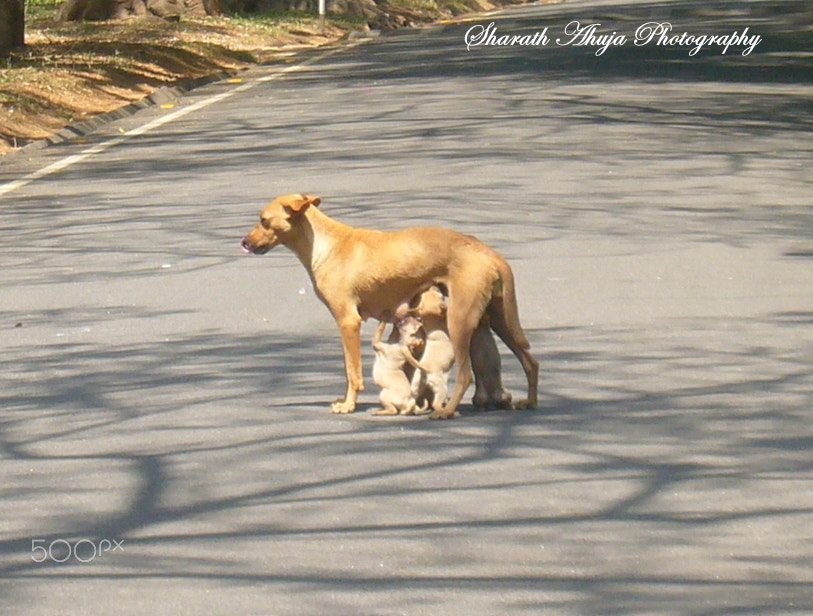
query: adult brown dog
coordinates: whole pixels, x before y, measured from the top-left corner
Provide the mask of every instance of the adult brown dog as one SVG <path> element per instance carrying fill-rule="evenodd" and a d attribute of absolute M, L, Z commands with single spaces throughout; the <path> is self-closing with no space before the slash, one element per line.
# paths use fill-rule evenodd
<path fill-rule="evenodd" d="M 472 335 L 486 314 L 491 327 L 518 358 L 527 377 L 529 397 L 514 404 L 515 408 L 534 408 L 537 402 L 538 362 L 529 352 L 530 346 L 519 322 L 513 274 L 507 262 L 490 247 L 473 237 L 442 228 L 424 227 L 388 232 L 352 227 L 332 219 L 319 210 L 320 198 L 304 194 L 278 196 L 261 211 L 259 224 L 240 242 L 245 252 L 262 255 L 281 243 L 296 254 L 311 277 L 315 291 L 331 312 L 339 327 L 343 345 L 347 385 L 345 397 L 334 402 L 331 410 L 335 413 L 354 412 L 359 391 L 363 390 L 360 335 L 362 321 L 372 317 L 382 320 L 434 284 L 443 285 L 448 292 L 447 318 L 449 334 L 453 344 L 457 369 L 455 388 L 447 405 L 430 413 L 432 419 L 452 418 L 472 380 L 470 349 Z"/>

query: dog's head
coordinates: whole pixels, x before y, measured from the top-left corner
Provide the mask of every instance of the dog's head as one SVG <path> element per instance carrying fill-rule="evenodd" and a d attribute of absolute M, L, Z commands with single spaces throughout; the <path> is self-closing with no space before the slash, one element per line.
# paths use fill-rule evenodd
<path fill-rule="evenodd" d="M 260 215 L 260 222 L 241 240 L 241 247 L 244 252 L 254 254 L 264 254 L 280 243 L 284 243 L 287 235 L 293 230 L 298 221 L 310 206 L 318 206 L 322 200 L 318 197 L 305 194 L 292 194 L 278 197 L 265 206 Z"/>

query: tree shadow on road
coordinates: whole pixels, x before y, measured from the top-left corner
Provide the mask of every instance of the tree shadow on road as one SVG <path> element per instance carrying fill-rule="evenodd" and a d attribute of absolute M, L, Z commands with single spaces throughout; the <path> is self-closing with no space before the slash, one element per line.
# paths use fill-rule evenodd
<path fill-rule="evenodd" d="M 258 584 L 307 604 L 333 593 L 343 603 L 362 590 L 377 602 L 394 592 L 405 605 L 454 589 L 474 593 L 493 607 L 534 614 L 553 596 L 585 612 L 613 614 L 672 611 L 681 604 L 687 613 L 726 614 L 737 608 L 752 613 L 804 613 L 813 608 L 807 589 L 804 538 L 813 507 L 806 491 L 793 489 L 812 469 L 806 418 L 813 381 L 809 354 L 783 346 L 754 346 L 752 334 L 737 344 L 696 335 L 720 329 L 718 321 L 692 321 L 686 333 L 577 328 L 529 332 L 532 338 L 552 340 L 543 358 L 543 401 L 538 411 L 474 413 L 467 407 L 461 420 L 437 423 L 418 418 L 335 417 L 325 407 L 341 384 L 340 358 L 332 339 L 320 336 L 267 340 L 205 334 L 168 343 L 101 347 L 57 345 L 40 349 L 26 362 L 15 351 L 14 369 L 28 378 L 5 383 L 0 439 L 4 459 L 3 518 L 17 521 L 0 541 L 3 579 L 23 581 L 31 576 L 77 583 L 174 580 L 184 583 Z M 123 540 L 125 549 L 92 562 L 31 562 L 31 541 Z M 758 323 L 750 320 L 727 325 L 750 334 L 803 328 L 811 315 L 777 315 Z M 383 556 L 412 565 L 395 571 L 375 565 Z M 23 599 L 7 585 L 6 601 Z"/>

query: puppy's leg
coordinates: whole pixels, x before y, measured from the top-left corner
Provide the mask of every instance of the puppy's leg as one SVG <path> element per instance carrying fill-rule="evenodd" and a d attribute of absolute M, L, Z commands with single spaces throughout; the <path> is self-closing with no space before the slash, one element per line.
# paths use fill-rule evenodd
<path fill-rule="evenodd" d="M 478 408 L 488 408 L 489 398 L 486 384 L 487 378 L 486 373 L 492 369 L 498 370 L 502 367 L 489 366 L 488 361 L 488 356 L 491 350 L 486 348 L 489 343 L 487 338 L 488 332 L 484 332 L 485 327 L 489 327 L 481 322 L 472 337 L 470 353 L 475 384 L 475 392 L 472 399 L 472 404 Z"/>
<path fill-rule="evenodd" d="M 458 367 L 455 382 L 455 388 L 452 396 L 448 403 L 439 409 L 434 410 L 429 416 L 430 419 L 448 419 L 454 417 L 457 409 L 466 391 L 473 380 L 473 376 L 468 349 L 468 340 L 462 345 L 466 348 L 455 352 L 456 363 Z"/>
<path fill-rule="evenodd" d="M 377 416 L 388 415 L 398 415 L 399 413 L 398 409 L 390 403 L 382 404 L 382 408 L 374 411 L 373 410 L 372 414 Z"/>
<path fill-rule="evenodd" d="M 417 407 L 415 399 L 410 396 L 403 402 L 400 412 L 401 415 L 414 415 Z"/>
<path fill-rule="evenodd" d="M 387 325 L 387 322 L 382 320 L 377 327 L 376 331 L 374 335 L 372 344 L 374 349 L 378 352 L 383 352 L 384 348 L 382 342 L 383 335 Z"/>
<path fill-rule="evenodd" d="M 416 407 L 415 401 L 407 392 L 396 389 L 385 389 L 381 391 L 380 400 L 382 404 L 382 408 L 373 412 L 373 415 L 413 415 Z"/>
<path fill-rule="evenodd" d="M 449 334 L 454 350 L 455 363 L 457 367 L 454 390 L 449 402 L 438 409 L 437 408 L 429 415 L 429 419 L 448 419 L 453 417 L 465 393 L 473 379 L 469 349 L 472 334 L 480 315 L 477 315 L 477 320 L 472 325 L 464 318 L 453 319 L 455 315 L 450 304 L 448 315 L 448 322 Z"/>
<path fill-rule="evenodd" d="M 432 408 L 435 410 L 443 409 L 448 396 L 448 377 L 442 373 L 431 373 L 427 375 L 427 381 L 433 393 Z"/>
<path fill-rule="evenodd" d="M 347 389 L 345 398 L 334 401 L 331 408 L 331 412 L 344 414 L 354 412 L 356 405 L 358 392 L 364 390 L 361 361 L 361 346 L 360 339 L 361 319 L 359 315 L 338 319 L 342 339 L 347 383 Z"/>

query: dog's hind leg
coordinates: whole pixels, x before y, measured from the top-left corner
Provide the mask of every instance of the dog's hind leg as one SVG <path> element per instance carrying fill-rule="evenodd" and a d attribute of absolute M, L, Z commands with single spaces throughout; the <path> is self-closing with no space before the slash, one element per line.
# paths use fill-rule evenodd
<path fill-rule="evenodd" d="M 516 336 L 514 332 L 498 319 L 492 318 L 492 327 L 494 330 L 519 360 L 526 375 L 528 386 L 528 397 L 523 400 L 519 400 L 514 403 L 514 408 L 519 409 L 529 409 L 536 408 L 538 395 L 538 376 L 539 362 L 531 354 L 528 346 L 523 346 L 524 333 L 521 338 Z"/>
<path fill-rule="evenodd" d="M 530 345 L 520 324 L 512 271 L 506 263 L 502 269 L 501 274 L 503 284 L 502 293 L 491 300 L 488 309 L 492 328 L 519 360 L 526 375 L 528 386 L 528 397 L 524 400 L 514 402 L 514 408 L 521 409 L 536 408 L 538 395 L 538 378 L 539 362 L 530 354 Z"/>

